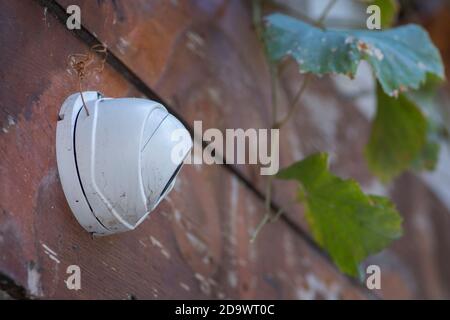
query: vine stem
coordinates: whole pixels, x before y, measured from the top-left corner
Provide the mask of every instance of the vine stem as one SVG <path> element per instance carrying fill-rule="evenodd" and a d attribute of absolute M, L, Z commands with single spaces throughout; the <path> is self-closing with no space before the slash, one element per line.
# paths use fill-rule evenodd
<path fill-rule="evenodd" d="M 330 0 L 320 16 L 317 21 L 317 24 L 322 26 L 324 21 L 330 12 L 331 10 L 334 6 L 336 4 L 337 0 Z"/>
<path fill-rule="evenodd" d="M 278 68 L 276 65 L 272 64 L 271 63 L 270 67 L 271 89 L 272 109 L 271 119 L 272 123 L 275 123 L 277 118 L 277 105 L 278 107 L 277 98 L 277 86 L 278 72 Z"/>
<path fill-rule="evenodd" d="M 83 80 L 79 79 L 79 90 L 83 106 L 83 108 L 84 108 L 87 115 L 88 116 L 90 115 L 89 111 L 85 102 L 82 89 L 82 81 Z"/>
<path fill-rule="evenodd" d="M 287 209 L 288 208 L 280 208 L 274 215 L 270 214 L 265 214 L 263 218 L 258 225 L 252 235 L 249 242 L 253 243 L 256 239 L 259 233 L 262 229 L 267 223 L 275 222 Z M 292 201 L 288 206 L 289 207 L 296 202 Z"/>
<path fill-rule="evenodd" d="M 267 52 L 267 47 L 265 42 L 263 25 L 262 20 L 262 15 L 261 0 L 252 0 L 253 22 L 257 35 L 262 44 L 263 44 L 265 56 L 270 68 L 272 105 L 272 129 L 281 129 L 295 113 L 298 104 L 308 85 L 311 75 L 307 73 L 299 89 L 292 102 L 287 114 L 279 121 L 277 119 L 277 97 L 276 93 L 277 89 L 278 70 L 278 66 L 273 63 L 270 59 Z M 273 182 L 274 178 L 273 174 L 267 178 L 265 201 L 265 215 L 258 225 L 250 238 L 250 242 L 254 242 L 263 228 L 267 223 L 275 221 L 279 216 L 285 212 L 285 209 L 280 208 L 274 216 L 271 209 Z M 337 1 L 338 0 L 330 0 L 315 23 L 322 28 L 324 21 Z"/>
<path fill-rule="evenodd" d="M 306 89 L 310 80 L 311 74 L 307 74 L 304 78 L 302 83 L 299 89 L 292 102 L 287 114 L 280 120 L 275 122 L 275 123 L 272 127 L 272 128 L 279 129 L 284 126 L 291 117 L 292 117 L 296 110 L 299 101 Z"/>

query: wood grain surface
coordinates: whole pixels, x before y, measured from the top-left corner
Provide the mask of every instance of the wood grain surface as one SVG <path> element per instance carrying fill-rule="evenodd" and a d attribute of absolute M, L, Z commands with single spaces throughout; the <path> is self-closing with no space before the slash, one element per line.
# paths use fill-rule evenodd
<path fill-rule="evenodd" d="M 282 221 L 273 224 L 252 246 L 248 238 L 263 214 L 263 202 L 235 176 L 220 166 L 185 166 L 173 192 L 137 230 L 114 236 L 92 239 L 76 222 L 65 200 L 58 177 L 55 155 L 55 133 L 58 109 L 66 97 L 76 89 L 76 78 L 67 64 L 68 54 L 85 52 L 89 48 L 69 32 L 44 8 L 35 1 L 2 2 L 0 16 L 2 49 L 0 54 L 2 83 L 0 87 L 2 132 L 0 138 L 0 274 L 11 283 L 26 290 L 26 297 L 47 298 L 116 298 L 120 299 L 185 298 L 362 298 L 370 296 L 366 291 L 339 273 L 325 257 Z M 85 87 L 103 92 L 107 96 L 143 96 L 111 67 L 107 66 L 102 72 L 86 80 Z M 67 277 L 66 268 L 73 264 L 80 265 L 82 274 L 82 289 L 77 291 L 68 290 L 64 281 Z"/>
<path fill-rule="evenodd" d="M 203 120 L 203 128 L 266 128 L 270 126 L 271 110 L 270 80 L 262 51 L 252 27 L 250 1 L 226 0 L 204 1 L 134 1 L 126 4 L 122 1 L 94 1 L 80 0 L 76 2 L 84 11 L 83 24 L 122 61 L 162 97 L 192 126 L 193 120 Z M 331 168 L 337 174 L 343 177 L 356 179 L 366 191 L 393 197 L 405 219 L 405 235 L 390 248 L 372 259 L 382 267 L 386 285 L 377 293 L 386 298 L 403 298 L 450 297 L 450 271 L 446 266 L 450 259 L 438 252 L 448 252 L 444 229 L 450 228 L 449 211 L 418 176 L 407 174 L 390 186 L 383 186 L 369 173 L 363 153 L 370 131 L 370 110 L 374 109 L 373 82 L 367 81 L 367 68 L 362 68 L 363 76 L 351 83 L 342 77 L 324 77 L 313 80 L 300 103 L 297 113 L 280 134 L 280 166 L 285 166 L 314 152 L 327 150 L 331 155 Z M 303 80 L 295 63 L 288 61 L 281 68 L 278 89 L 278 107 L 280 115 L 286 111 Z M 296 195 L 296 184 L 283 181 L 275 183 L 274 200 L 279 207 L 289 204 Z M 232 165 L 260 192 L 264 193 L 266 180 L 260 175 L 258 166 Z M 309 231 L 300 206 L 291 205 L 285 215 L 303 230 Z M 56 0 L 64 7 L 72 2 L 68 0 Z M 440 35 L 433 25 L 430 30 L 432 36 Z M 445 56 L 445 45 L 441 39 L 438 43 Z"/>

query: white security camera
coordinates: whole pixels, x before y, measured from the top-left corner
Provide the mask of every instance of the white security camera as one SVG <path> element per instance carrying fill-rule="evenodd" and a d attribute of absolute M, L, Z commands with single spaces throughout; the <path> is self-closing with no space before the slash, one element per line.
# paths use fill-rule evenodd
<path fill-rule="evenodd" d="M 82 97 L 79 92 L 67 98 L 61 108 L 57 125 L 56 146 L 58 170 L 62 186 L 69 205 L 77 220 L 86 230 L 95 235 L 106 235 L 135 229 L 171 190 L 184 159 L 192 148 L 192 141 L 188 132 L 181 122 L 168 112 L 165 107 L 158 103 L 150 100 L 134 98 L 104 98 L 99 92 L 84 92 Z M 178 142 L 174 141 L 172 133 L 177 130 L 190 138 Z M 172 150 L 177 144 L 179 156 L 174 158 Z M 89 113 L 85 112 L 83 98 Z"/>

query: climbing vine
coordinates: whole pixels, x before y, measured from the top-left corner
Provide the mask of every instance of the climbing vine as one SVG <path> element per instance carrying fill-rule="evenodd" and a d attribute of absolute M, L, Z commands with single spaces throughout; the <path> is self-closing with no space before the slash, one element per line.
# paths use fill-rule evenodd
<path fill-rule="evenodd" d="M 98 44 L 91 47 L 87 53 L 82 53 L 70 54 L 68 58 L 69 65 L 75 73 L 78 81 L 78 88 L 82 101 L 85 112 L 89 117 L 89 111 L 86 105 L 83 94 L 83 87 L 82 83 L 86 78 L 96 72 L 99 73 L 103 71 L 106 60 L 107 54 L 107 47 L 101 44 Z M 101 55 L 100 65 L 93 68 L 92 66 L 95 61 L 95 54 Z"/>
<path fill-rule="evenodd" d="M 377 80 L 377 108 L 365 154 L 369 169 L 386 184 L 405 170 L 431 170 L 436 166 L 441 141 L 449 136 L 445 126 L 433 120 L 428 111 L 433 96 L 431 92 L 444 80 L 444 68 L 439 52 L 423 28 L 413 24 L 387 29 L 394 22 L 396 13 L 399 7 L 396 1 L 365 1 L 381 6 L 383 31 L 355 30 L 333 30 L 325 28 L 323 23 L 337 1 L 330 0 L 317 21 L 307 18 L 300 18 L 276 12 L 262 17 L 263 0 L 253 0 L 253 21 L 257 35 L 262 43 L 271 74 L 272 106 L 272 128 L 282 129 L 296 111 L 302 96 L 306 90 L 311 77 L 329 74 L 342 74 L 353 78 L 361 61 L 365 61 L 370 65 Z M 306 219 L 316 242 L 326 250 L 341 271 L 352 276 L 358 276 L 360 263 L 368 256 L 382 250 L 402 234 L 401 217 L 389 198 L 365 194 L 355 180 L 344 180 L 332 174 L 328 167 L 328 154 L 318 153 L 309 156 L 280 171 L 277 175 L 268 177 L 266 191 L 266 214 L 253 235 L 253 241 L 264 225 L 276 219 L 284 210 L 275 213 L 271 212 L 272 185 L 274 179 L 298 181 L 298 199 L 305 207 Z M 297 63 L 300 73 L 306 75 L 285 115 L 279 115 L 276 90 L 279 65 L 285 58 L 291 58 Z"/>

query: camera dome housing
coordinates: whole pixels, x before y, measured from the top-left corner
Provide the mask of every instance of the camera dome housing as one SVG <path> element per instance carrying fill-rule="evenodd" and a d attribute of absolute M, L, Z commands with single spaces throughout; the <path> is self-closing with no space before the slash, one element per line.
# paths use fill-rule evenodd
<path fill-rule="evenodd" d="M 137 227 L 171 190 L 184 159 L 192 147 L 192 141 L 188 132 L 181 122 L 168 112 L 165 107 L 154 101 L 136 98 L 104 98 L 99 92 L 82 92 L 89 114 L 84 110 L 81 96 L 78 92 L 67 98 L 61 108 L 57 125 L 56 146 L 58 170 L 61 182 L 67 201 L 79 223 L 88 231 L 96 235 L 106 235 L 131 230 Z M 178 152 L 174 154 L 175 147 Z"/>

